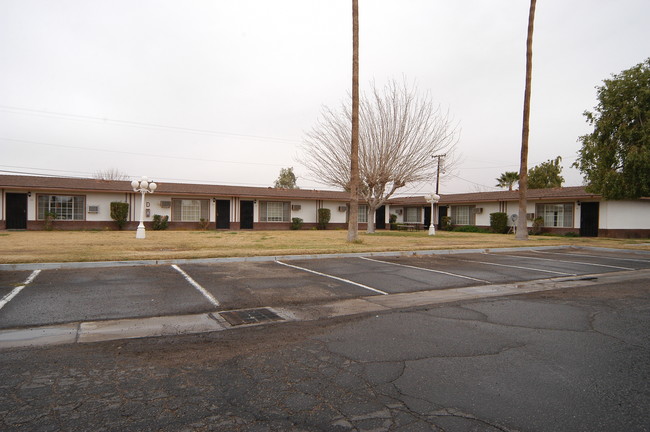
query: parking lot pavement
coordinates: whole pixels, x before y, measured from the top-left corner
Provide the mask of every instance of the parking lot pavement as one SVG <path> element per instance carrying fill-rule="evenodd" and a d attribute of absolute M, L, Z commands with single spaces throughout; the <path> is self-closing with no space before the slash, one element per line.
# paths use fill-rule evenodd
<path fill-rule="evenodd" d="M 478 287 L 554 278 L 627 271 L 650 268 L 650 253 L 591 249 L 545 249 L 536 250 L 524 249 L 493 250 L 480 253 L 463 251 L 372 256 L 321 257 L 316 259 L 278 258 L 263 261 L 221 262 L 181 262 L 177 264 L 128 266 L 100 267 L 84 264 L 57 269 L 0 271 L 0 329 L 12 329 L 66 323 L 198 314 L 237 309 L 318 304 L 368 297 L 409 293 L 442 291 L 474 286 Z"/>

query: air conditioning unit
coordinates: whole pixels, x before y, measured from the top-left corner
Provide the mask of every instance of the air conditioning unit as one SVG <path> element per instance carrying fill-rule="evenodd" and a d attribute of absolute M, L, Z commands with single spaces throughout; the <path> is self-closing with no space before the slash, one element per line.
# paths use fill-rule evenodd
<path fill-rule="evenodd" d="M 99 213 L 99 206 L 97 205 L 89 205 L 88 208 L 88 213 L 91 214 L 95 214 Z"/>
<path fill-rule="evenodd" d="M 160 201 L 159 204 L 161 208 L 171 208 L 171 201 Z"/>
<path fill-rule="evenodd" d="M 533 221 L 535 218 L 535 213 L 527 213 L 526 215 L 526 219 L 529 221 Z"/>
<path fill-rule="evenodd" d="M 301 205 L 292 205 L 290 210 L 297 211 L 301 210 Z"/>
<path fill-rule="evenodd" d="M 479 207 L 475 208 L 474 209 L 474 213 L 477 214 L 482 214 L 483 212 L 483 208 Z"/>
<path fill-rule="evenodd" d="M 346 212 L 347 210 L 347 206 L 339 206 L 338 209 L 339 212 Z"/>

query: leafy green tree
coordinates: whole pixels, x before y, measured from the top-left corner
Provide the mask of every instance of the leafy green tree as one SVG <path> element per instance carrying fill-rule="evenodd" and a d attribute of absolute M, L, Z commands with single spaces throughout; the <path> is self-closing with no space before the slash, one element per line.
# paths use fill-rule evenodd
<path fill-rule="evenodd" d="M 296 183 L 297 179 L 293 171 L 293 166 L 288 168 L 282 168 L 279 175 L 274 184 L 274 188 L 291 189 L 299 189 Z"/>
<path fill-rule="evenodd" d="M 564 182 L 564 178 L 560 175 L 562 171 L 562 167 L 560 163 L 562 159 L 559 155 L 556 159 L 544 162 L 530 169 L 528 179 L 528 185 L 530 189 L 536 189 L 561 187 Z"/>
<path fill-rule="evenodd" d="M 497 187 L 507 187 L 509 191 L 513 191 L 513 186 L 519 179 L 519 172 L 506 171 L 499 176 L 501 177 L 496 178 L 497 182 Z"/>
<path fill-rule="evenodd" d="M 594 127 L 593 132 L 579 138 L 583 145 L 578 154 L 578 160 L 572 165 L 581 171 L 586 181 L 588 192 L 601 194 L 607 199 L 632 199 L 650 195 L 650 57 L 643 62 L 612 77 L 604 80 L 604 85 L 597 88 L 598 103 L 594 112 L 584 111 L 588 123 Z"/>

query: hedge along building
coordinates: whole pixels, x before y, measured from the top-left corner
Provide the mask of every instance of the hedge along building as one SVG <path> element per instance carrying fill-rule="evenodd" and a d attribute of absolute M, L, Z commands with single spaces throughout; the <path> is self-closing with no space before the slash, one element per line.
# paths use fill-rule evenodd
<path fill-rule="evenodd" d="M 543 218 L 542 231 L 563 234 L 570 232 L 586 236 L 621 237 L 626 238 L 650 238 L 650 196 L 636 200 L 606 201 L 599 195 L 588 193 L 583 186 L 546 189 L 529 189 L 527 195 L 527 226 L 532 227 L 535 218 Z M 490 213 L 505 212 L 509 217 L 518 214 L 518 191 L 501 191 L 442 195 L 433 221 L 439 226 L 443 217 L 448 216 L 453 226 L 473 225 L 485 228 L 490 228 Z M 397 215 L 397 222 L 421 224 L 428 228 L 432 208 L 422 195 L 395 199 L 390 201 L 390 213 Z"/>
<path fill-rule="evenodd" d="M 145 195 L 145 224 L 150 228 L 154 215 L 169 216 L 169 229 L 198 229 L 203 218 L 211 229 L 290 229 L 292 218 L 300 218 L 304 221 L 303 228 L 316 227 L 318 220 L 318 208 L 330 209 L 330 228 L 346 227 L 349 194 L 344 192 L 297 189 L 285 189 L 178 183 L 159 183 L 155 193 Z M 45 228 L 47 213 L 54 213 L 53 228 L 59 230 L 100 229 L 116 229 L 117 225 L 110 217 L 110 202 L 125 202 L 129 204 L 129 215 L 125 229 L 135 229 L 139 221 L 141 194 L 133 191 L 130 181 L 111 181 L 91 179 L 0 175 L 0 187 L 2 191 L 0 229 L 16 229 L 39 230 Z"/>
<path fill-rule="evenodd" d="M 302 218 L 304 230 L 316 227 L 318 220 L 318 209 L 329 208 L 331 217 L 328 228 L 347 228 L 349 197 L 347 192 L 298 189 L 285 189 L 178 183 L 160 183 L 156 193 L 145 195 L 145 223 L 150 228 L 154 215 L 169 216 L 169 229 L 198 229 L 202 218 L 210 229 L 290 229 L 292 218 Z M 90 179 L 0 175 L 1 211 L 0 229 L 44 230 L 48 211 L 55 214 L 53 229 L 116 229 L 118 225 L 110 218 L 110 202 L 125 202 L 129 204 L 129 214 L 126 229 L 135 229 L 139 221 L 141 194 L 133 191 L 129 181 L 110 181 Z M 528 190 L 528 226 L 532 228 L 533 218 L 543 217 L 545 231 L 559 233 L 574 232 L 586 236 L 629 237 L 650 237 L 650 198 L 626 201 L 604 201 L 601 196 L 587 193 L 583 187 Z M 501 212 L 511 215 L 518 212 L 518 191 L 492 192 L 442 195 L 433 222 L 438 223 L 445 216 L 450 216 L 452 225 L 474 225 L 486 228 L 490 226 L 490 213 Z M 378 209 L 375 215 L 368 215 L 367 207 L 362 203 L 359 207 L 359 228 L 364 230 L 369 216 L 375 217 L 378 230 L 386 227 L 392 213 L 398 223 L 408 224 L 421 229 L 428 228 L 431 218 L 431 207 L 424 196 L 393 198 Z"/>

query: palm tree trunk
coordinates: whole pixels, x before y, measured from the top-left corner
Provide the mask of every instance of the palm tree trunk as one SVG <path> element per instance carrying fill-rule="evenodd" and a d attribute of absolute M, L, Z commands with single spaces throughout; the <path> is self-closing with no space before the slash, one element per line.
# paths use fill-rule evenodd
<path fill-rule="evenodd" d="M 527 39 L 526 62 L 526 77 L 524 101 L 521 153 L 520 166 L 519 189 L 519 213 L 517 223 L 517 228 L 516 239 L 521 240 L 528 240 L 528 233 L 526 216 L 527 210 L 527 206 L 528 172 L 527 168 L 528 150 L 529 128 L 531 94 L 533 39 L 535 9 L 536 5 L 536 0 L 531 0 L 530 5 L 528 26 Z"/>
<path fill-rule="evenodd" d="M 352 127 L 351 150 L 350 199 L 350 206 L 347 242 L 353 242 L 358 240 L 358 207 L 359 161 L 358 157 L 359 149 L 359 41 L 358 0 L 352 0 L 353 32 L 353 50 L 352 73 Z"/>

